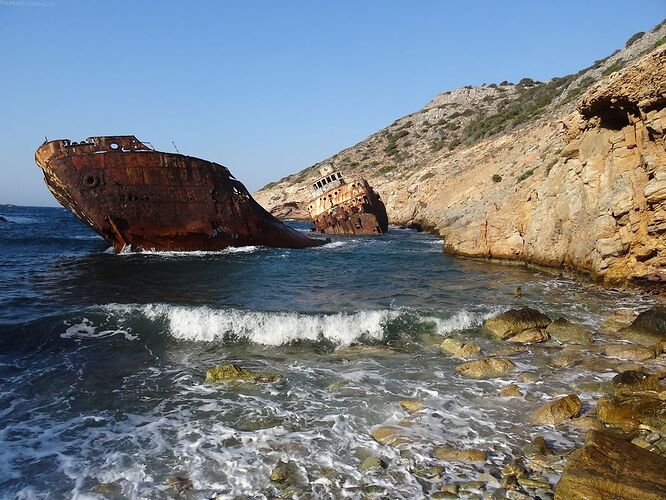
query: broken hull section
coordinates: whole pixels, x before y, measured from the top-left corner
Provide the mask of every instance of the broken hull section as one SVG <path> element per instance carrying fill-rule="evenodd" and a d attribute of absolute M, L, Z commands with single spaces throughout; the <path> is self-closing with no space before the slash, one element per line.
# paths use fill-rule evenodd
<path fill-rule="evenodd" d="M 361 179 L 348 183 L 343 183 L 315 198 L 309 204 L 310 215 L 316 231 L 323 234 L 350 235 L 375 235 L 387 233 L 388 227 L 388 219 L 385 206 L 379 196 L 369 185 L 365 179 Z"/>
<path fill-rule="evenodd" d="M 301 248 L 323 245 L 325 241 L 313 239 L 287 226 L 272 216 L 255 201 L 244 186 L 224 166 L 198 158 L 153 150 L 132 136 L 92 137 L 78 144 L 65 140 L 49 141 L 40 146 L 35 155 L 36 162 L 43 170 L 47 186 L 59 202 L 96 231 L 118 251 L 128 246 L 136 250 L 176 251 L 217 250 L 229 247 L 256 245 L 274 247 Z"/>

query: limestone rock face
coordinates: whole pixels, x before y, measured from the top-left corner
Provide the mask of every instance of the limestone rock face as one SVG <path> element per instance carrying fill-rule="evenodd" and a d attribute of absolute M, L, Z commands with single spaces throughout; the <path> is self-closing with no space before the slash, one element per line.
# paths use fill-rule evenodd
<path fill-rule="evenodd" d="M 526 307 L 518 310 L 515 309 L 507 311 L 495 317 L 489 319 L 484 322 L 484 326 L 494 338 L 505 340 L 529 330 L 546 328 L 551 321 L 549 317 L 542 313 L 530 308 Z M 533 336 L 534 332 L 526 337 Z"/>
<path fill-rule="evenodd" d="M 532 415 L 531 421 L 536 424 L 559 424 L 571 418 L 576 417 L 580 414 L 582 407 L 581 401 L 577 395 L 569 395 L 564 397 L 547 403 L 536 409 Z"/>
<path fill-rule="evenodd" d="M 467 377 L 479 379 L 482 378 L 490 378 L 500 376 L 513 370 L 515 366 L 513 362 L 506 358 L 490 357 L 489 357 L 467 362 L 457 366 L 456 371 Z"/>
<path fill-rule="evenodd" d="M 556 486 L 555 498 L 563 500 L 603 500 L 613 498 L 644 500 L 654 500 L 666 498 L 666 458 L 650 452 L 603 431 L 590 430 L 586 436 L 586 443 L 583 448 L 573 453 L 568 460 L 560 480 Z"/>
<path fill-rule="evenodd" d="M 666 150 L 664 146 L 666 122 L 666 47 L 653 48 L 656 40 L 666 36 L 666 26 L 661 26 L 630 47 L 587 70 L 544 110 L 541 118 L 500 132 L 460 137 L 460 131 L 471 131 L 475 122 L 482 123 L 496 112 L 502 102 L 520 103 L 526 89 L 517 85 L 461 89 L 439 95 L 423 109 L 401 119 L 363 141 L 325 161 L 346 172 L 366 177 L 385 202 L 391 223 L 402 225 L 416 224 L 443 237 L 445 249 L 453 254 L 524 261 L 547 266 L 572 268 L 609 284 L 635 283 L 660 288 L 666 284 Z M 307 201 L 308 187 L 318 171 L 316 165 L 254 195 L 267 209 L 287 201 Z M 613 73 L 612 65 L 626 65 Z"/>

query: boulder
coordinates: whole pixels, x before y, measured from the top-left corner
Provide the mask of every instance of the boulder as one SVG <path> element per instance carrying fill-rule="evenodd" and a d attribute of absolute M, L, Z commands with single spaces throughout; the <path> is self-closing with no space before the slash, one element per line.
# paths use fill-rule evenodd
<path fill-rule="evenodd" d="M 582 409 L 582 404 L 578 395 L 569 395 L 549 402 L 539 407 L 532 413 L 531 422 L 535 424 L 558 424 L 574 417 L 579 416 Z"/>
<path fill-rule="evenodd" d="M 457 358 L 470 358 L 480 354 L 480 346 L 474 342 L 464 343 L 458 339 L 448 338 L 441 343 L 440 349 L 445 353 Z"/>
<path fill-rule="evenodd" d="M 510 384 L 508 385 L 503 387 L 500 391 L 500 396 L 505 397 L 519 397 L 523 396 L 519 388 L 516 384 Z"/>
<path fill-rule="evenodd" d="M 548 341 L 549 337 L 545 330 L 537 328 L 531 328 L 510 337 L 505 340 L 508 342 L 529 344 L 534 343 L 538 343 Z"/>
<path fill-rule="evenodd" d="M 391 446 L 398 446 L 409 441 L 402 433 L 404 432 L 404 428 L 397 426 L 379 426 L 372 431 L 371 435 L 374 440 L 381 444 Z"/>
<path fill-rule="evenodd" d="M 650 347 L 654 347 L 666 341 L 666 307 L 658 306 L 650 309 L 639 314 L 629 326 L 620 330 L 620 332 L 626 339 L 639 344 Z"/>
<path fill-rule="evenodd" d="M 423 407 L 423 402 L 420 400 L 401 400 L 400 402 L 399 400 L 399 405 L 404 409 L 409 412 L 415 412 L 419 410 Z"/>
<path fill-rule="evenodd" d="M 605 350 L 606 356 L 617 358 L 630 361 L 643 361 L 655 358 L 655 349 L 647 347 L 629 344 L 613 344 L 607 346 Z"/>
<path fill-rule="evenodd" d="M 634 430 L 641 424 L 658 427 L 666 429 L 666 401 L 662 400 L 655 394 L 630 394 L 632 395 L 602 397 L 597 402 L 597 415 L 600 421 L 606 424 L 619 427 L 627 431 Z"/>
<path fill-rule="evenodd" d="M 575 500 L 580 499 L 591 500 L 620 499 L 653 500 L 666 498 L 666 459 L 656 454 L 643 449 L 604 431 L 589 430 L 587 434 L 584 446 L 570 455 L 555 491 L 555 500 Z"/>
<path fill-rule="evenodd" d="M 178 495 L 193 488 L 193 484 L 191 480 L 186 477 L 178 476 L 171 476 L 166 480 L 166 484 L 170 486 L 175 490 Z"/>
<path fill-rule="evenodd" d="M 448 461 L 460 461 L 481 462 L 485 462 L 487 459 L 487 452 L 477 449 L 467 449 L 461 450 L 451 447 L 440 446 L 435 448 L 433 455 L 437 460 Z"/>
<path fill-rule="evenodd" d="M 568 351 L 566 352 L 562 352 L 556 355 L 551 358 L 549 364 L 554 367 L 559 368 L 564 368 L 572 366 L 576 364 L 582 360 L 581 355 L 578 353 Z"/>
<path fill-rule="evenodd" d="M 551 338 L 561 343 L 578 344 L 584 345 L 591 344 L 593 340 L 591 335 L 583 325 L 575 324 L 563 318 L 558 318 L 551 323 L 546 329 L 546 331 Z"/>
<path fill-rule="evenodd" d="M 519 309 L 513 309 L 505 312 L 484 322 L 485 329 L 489 331 L 492 336 L 498 339 L 504 340 L 512 336 L 533 328 L 546 328 L 551 322 L 550 318 L 544 314 L 536 310 L 526 307 Z"/>
<path fill-rule="evenodd" d="M 271 481 L 284 485 L 295 485 L 301 482 L 300 474 L 298 466 L 294 461 L 284 461 L 280 460 L 272 471 L 270 477 Z"/>
<path fill-rule="evenodd" d="M 614 376 L 612 380 L 612 391 L 614 395 L 619 396 L 626 395 L 637 392 L 643 392 L 650 391 L 658 394 L 662 389 L 659 377 L 635 370 L 628 370 Z"/>
<path fill-rule="evenodd" d="M 457 366 L 456 371 L 466 377 L 479 379 L 496 377 L 512 371 L 515 367 L 514 363 L 506 358 L 489 357 L 467 362 Z"/>
<path fill-rule="evenodd" d="M 539 455 L 548 455 L 552 454 L 552 453 L 545 439 L 541 436 L 537 436 L 529 443 L 524 446 L 522 450 L 524 455 L 527 457 L 533 457 Z"/>
<path fill-rule="evenodd" d="M 600 327 L 601 331 L 608 333 L 616 333 L 628 326 L 629 326 L 636 317 L 636 315 L 632 309 L 624 308 L 616 310 L 603 321 Z"/>
<path fill-rule="evenodd" d="M 279 383 L 284 380 L 283 376 L 278 374 L 256 372 L 242 368 L 235 364 L 222 364 L 207 370 L 205 379 L 206 383 L 219 382 L 246 383 Z"/>
<path fill-rule="evenodd" d="M 598 430 L 602 430 L 605 428 L 604 424 L 595 418 L 584 416 L 572 419 L 567 422 L 580 430 L 588 430 L 593 429 Z"/>

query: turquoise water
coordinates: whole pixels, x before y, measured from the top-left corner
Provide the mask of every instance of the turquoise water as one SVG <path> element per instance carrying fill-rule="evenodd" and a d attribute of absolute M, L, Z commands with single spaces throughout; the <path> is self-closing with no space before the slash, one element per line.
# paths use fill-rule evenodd
<path fill-rule="evenodd" d="M 487 354 L 503 346 L 485 336 L 479 327 L 485 317 L 516 305 L 532 305 L 555 317 L 561 315 L 596 328 L 604 317 L 620 307 L 641 308 L 652 302 L 648 296 L 603 290 L 523 267 L 452 258 L 442 253 L 442 242 L 434 236 L 393 228 L 387 236 L 372 238 L 335 238 L 331 244 L 315 249 L 291 250 L 250 247 L 212 253 L 110 254 L 107 243 L 61 208 L 0 208 L 0 214 L 9 221 L 0 223 L 0 493 L 7 498 L 166 498 L 174 492 L 166 482 L 172 474 L 189 478 L 194 486 L 187 498 L 271 497 L 280 490 L 268 477 L 278 460 L 293 460 L 302 480 L 296 495 L 359 497 L 368 486 L 391 498 L 427 496 L 444 482 L 475 479 L 484 472 L 496 473 L 537 431 L 561 452 L 582 442 L 582 432 L 570 427 L 535 429 L 527 421 L 526 412 L 540 401 L 583 381 L 606 380 L 614 374 L 552 369 L 546 364 L 553 347 L 537 346 L 513 358 L 519 370 L 501 380 L 469 381 L 453 370 L 459 362 L 440 354 L 438 344 L 447 336 L 476 340 Z M 284 384 L 229 386 L 203 383 L 207 368 L 231 361 L 249 369 L 283 374 Z M 483 448 L 490 453 L 486 464 L 443 463 L 431 458 L 433 445 Z M 399 449 L 377 444 L 369 435 L 376 426 L 407 421 L 408 444 Z M 498 389 L 524 372 L 538 373 L 540 383 L 520 384 L 526 399 L 500 399 Z M 358 466 L 368 454 L 383 457 L 387 468 L 370 473 Z M 410 416 L 397 403 L 406 397 L 424 400 L 424 410 Z M 425 477 L 419 470 L 436 465 L 444 468 L 436 477 Z M 523 298 L 513 297 L 514 287 L 522 286 Z M 595 396 L 583 395 L 586 408 Z M 307 232 L 306 223 L 290 223 Z"/>

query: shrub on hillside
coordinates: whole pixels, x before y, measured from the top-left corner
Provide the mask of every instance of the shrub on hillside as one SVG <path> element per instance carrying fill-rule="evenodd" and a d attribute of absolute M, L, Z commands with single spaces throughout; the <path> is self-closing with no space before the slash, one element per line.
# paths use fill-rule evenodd
<path fill-rule="evenodd" d="M 502 181 L 502 177 L 500 175 L 496 174 L 494 174 L 491 178 L 493 182 L 498 183 Z"/>
<path fill-rule="evenodd" d="M 625 44 L 625 48 L 629 47 L 641 38 L 642 38 L 645 33 L 646 32 L 638 32 L 633 35 L 627 40 Z"/>

